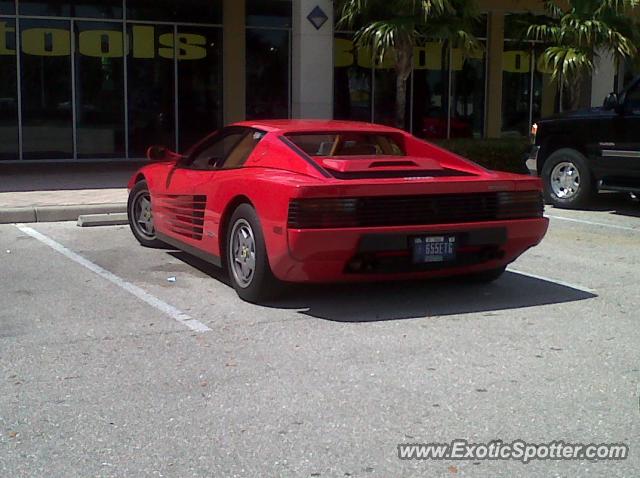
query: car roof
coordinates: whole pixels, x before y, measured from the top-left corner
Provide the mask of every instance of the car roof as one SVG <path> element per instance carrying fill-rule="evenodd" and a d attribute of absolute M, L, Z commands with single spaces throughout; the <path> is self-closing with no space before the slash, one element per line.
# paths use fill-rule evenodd
<path fill-rule="evenodd" d="M 233 126 L 249 127 L 270 132 L 290 133 L 305 132 L 344 131 L 359 131 L 389 133 L 397 133 L 402 131 L 395 128 L 371 123 L 353 121 L 333 120 L 303 119 L 277 119 L 275 120 L 261 120 L 245 121 L 233 124 Z"/>

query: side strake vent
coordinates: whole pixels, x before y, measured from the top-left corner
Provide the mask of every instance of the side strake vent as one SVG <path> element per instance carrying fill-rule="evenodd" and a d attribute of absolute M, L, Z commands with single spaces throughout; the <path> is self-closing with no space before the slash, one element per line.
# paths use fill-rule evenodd
<path fill-rule="evenodd" d="M 204 218 L 206 203 L 206 196 L 174 195 L 159 195 L 153 197 L 153 208 L 157 211 L 166 216 L 168 224 L 172 232 L 178 235 L 197 240 L 202 240 L 203 236 Z"/>
<path fill-rule="evenodd" d="M 523 192 L 506 192 L 419 196 L 392 196 L 349 198 L 303 199 L 291 200 L 289 208 L 288 225 L 289 229 L 308 229 L 397 226 L 464 223 L 515 219 L 538 218 L 543 216 L 544 205 L 541 193 L 533 190 Z"/>

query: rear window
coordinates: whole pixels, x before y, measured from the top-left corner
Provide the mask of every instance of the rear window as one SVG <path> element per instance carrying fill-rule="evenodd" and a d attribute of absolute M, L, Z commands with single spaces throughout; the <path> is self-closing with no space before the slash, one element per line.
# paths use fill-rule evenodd
<path fill-rule="evenodd" d="M 392 135 L 352 132 L 335 133 L 292 134 L 286 137 L 307 154 L 314 157 L 377 156 L 405 156 L 404 151 Z"/>

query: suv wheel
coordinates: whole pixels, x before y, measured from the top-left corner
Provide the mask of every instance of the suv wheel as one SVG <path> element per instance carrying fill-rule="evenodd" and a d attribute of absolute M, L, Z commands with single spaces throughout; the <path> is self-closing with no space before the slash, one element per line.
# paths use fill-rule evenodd
<path fill-rule="evenodd" d="M 545 189 L 545 201 L 559 208 L 577 208 L 585 206 L 592 197 L 595 190 L 592 176 L 586 157 L 574 149 L 560 149 L 552 154 L 545 163 L 542 172 Z"/>

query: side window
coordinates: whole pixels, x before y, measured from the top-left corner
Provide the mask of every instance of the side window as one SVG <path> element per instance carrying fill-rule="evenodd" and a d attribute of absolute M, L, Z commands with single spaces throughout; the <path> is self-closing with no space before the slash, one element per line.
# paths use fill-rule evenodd
<path fill-rule="evenodd" d="M 254 131 L 249 131 L 236 145 L 226 158 L 223 164 L 219 167 L 222 169 L 233 169 L 243 166 L 257 145 L 264 136 L 264 132 Z"/>
<path fill-rule="evenodd" d="M 626 113 L 636 115 L 640 115 L 640 83 L 626 93 L 624 104 L 624 109 Z"/>
<path fill-rule="evenodd" d="M 211 138 L 210 142 L 204 144 L 194 152 L 194 157 L 191 159 L 189 167 L 192 169 L 202 170 L 215 169 L 219 169 L 233 150 L 241 141 L 248 132 L 245 130 L 232 130 L 228 131 L 223 131 L 219 134 Z"/>

